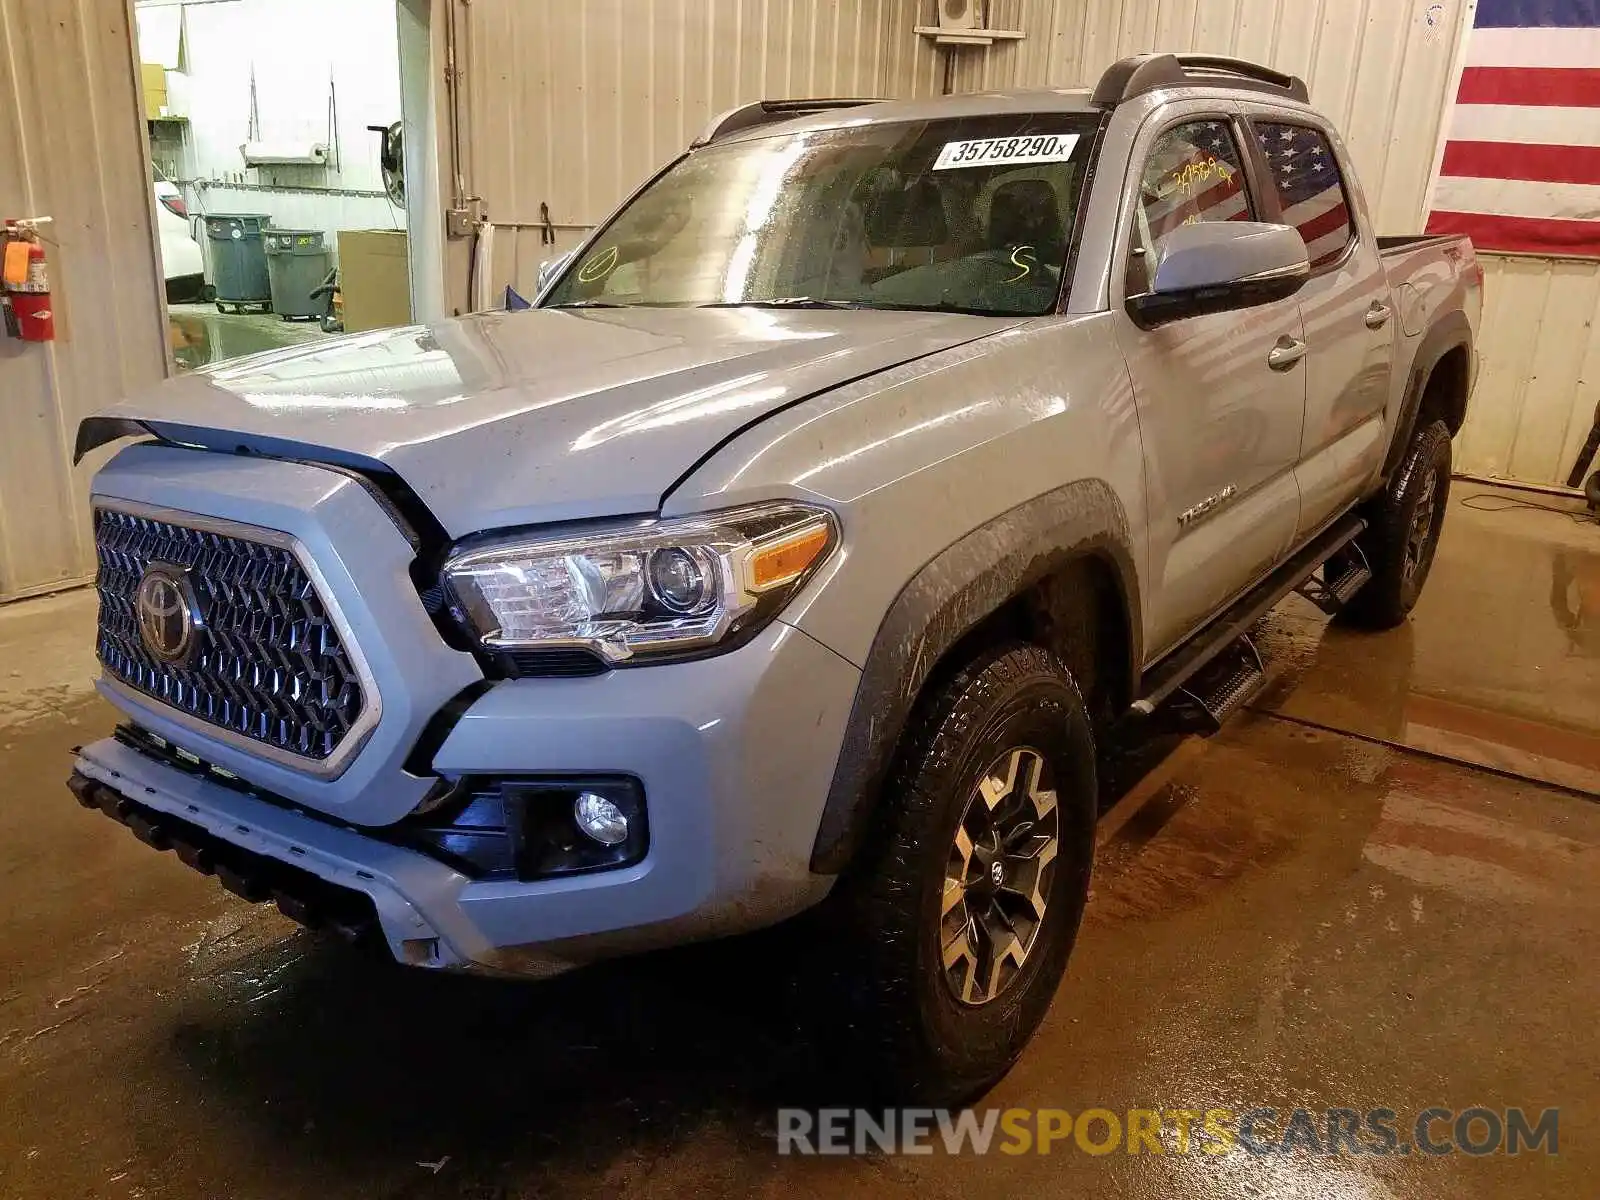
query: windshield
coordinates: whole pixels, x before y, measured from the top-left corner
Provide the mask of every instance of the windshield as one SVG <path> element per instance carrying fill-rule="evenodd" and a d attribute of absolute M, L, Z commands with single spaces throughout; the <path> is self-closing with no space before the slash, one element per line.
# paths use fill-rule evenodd
<path fill-rule="evenodd" d="M 1067 114 L 1011 115 L 872 125 L 711 145 L 688 155 L 637 196 L 568 267 L 545 305 L 683 306 L 806 305 L 950 310 L 992 315 L 1037 315 L 1053 310 L 1075 231 L 1078 198 L 1094 143 L 1095 116 Z"/>

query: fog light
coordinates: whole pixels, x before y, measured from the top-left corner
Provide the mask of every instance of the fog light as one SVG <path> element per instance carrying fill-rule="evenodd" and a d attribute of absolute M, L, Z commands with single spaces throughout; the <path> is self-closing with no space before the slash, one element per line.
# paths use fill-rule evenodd
<path fill-rule="evenodd" d="M 606 846 L 617 846 L 628 837 L 628 820 L 618 806 L 609 799 L 590 791 L 579 792 L 574 804 L 574 819 L 579 829 L 592 840 Z"/>

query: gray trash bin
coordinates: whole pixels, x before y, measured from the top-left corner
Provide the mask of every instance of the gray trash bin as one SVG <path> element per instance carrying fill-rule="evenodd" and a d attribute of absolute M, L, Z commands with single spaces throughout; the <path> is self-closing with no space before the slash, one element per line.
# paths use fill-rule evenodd
<path fill-rule="evenodd" d="M 285 320 L 321 318 L 326 310 L 326 299 L 312 299 L 311 293 L 321 286 L 330 268 L 330 253 L 326 247 L 324 233 L 319 230 L 273 228 L 266 231 L 263 236 L 267 261 L 273 310 Z"/>
<path fill-rule="evenodd" d="M 248 306 L 270 312 L 271 290 L 262 234 L 270 224 L 270 216 L 263 214 L 208 214 L 205 219 L 213 272 L 218 311 L 241 311 Z"/>

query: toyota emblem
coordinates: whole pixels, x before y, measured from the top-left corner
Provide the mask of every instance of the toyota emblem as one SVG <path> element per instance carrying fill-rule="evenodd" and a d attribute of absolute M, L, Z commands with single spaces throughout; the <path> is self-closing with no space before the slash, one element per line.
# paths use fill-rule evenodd
<path fill-rule="evenodd" d="M 192 587 L 183 568 L 153 562 L 145 570 L 138 586 L 135 605 L 137 622 L 142 643 L 152 656 L 162 663 L 173 666 L 188 665 L 198 642 L 197 634 L 200 624 Z"/>

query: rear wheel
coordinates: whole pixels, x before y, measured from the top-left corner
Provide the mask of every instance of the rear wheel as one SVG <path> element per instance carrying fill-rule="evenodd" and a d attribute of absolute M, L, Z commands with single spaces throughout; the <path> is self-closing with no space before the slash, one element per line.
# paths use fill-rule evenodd
<path fill-rule="evenodd" d="M 1052 655 L 1036 646 L 1012 645 L 988 652 L 925 699 L 902 740 L 898 764 L 882 800 L 879 825 L 834 896 L 837 936 L 851 948 L 845 982 L 877 1081 L 899 1100 L 957 1103 L 988 1087 L 1009 1069 L 1042 1021 L 1064 971 L 1087 898 L 1095 823 L 1095 752 L 1085 705 L 1070 674 Z"/>
<path fill-rule="evenodd" d="M 1389 629 L 1404 621 L 1419 598 L 1432 567 L 1447 508 L 1451 480 L 1452 448 L 1450 432 L 1444 422 L 1434 421 L 1419 430 L 1373 522 L 1360 541 L 1374 575 L 1339 615 L 1344 623 L 1371 629 Z"/>

